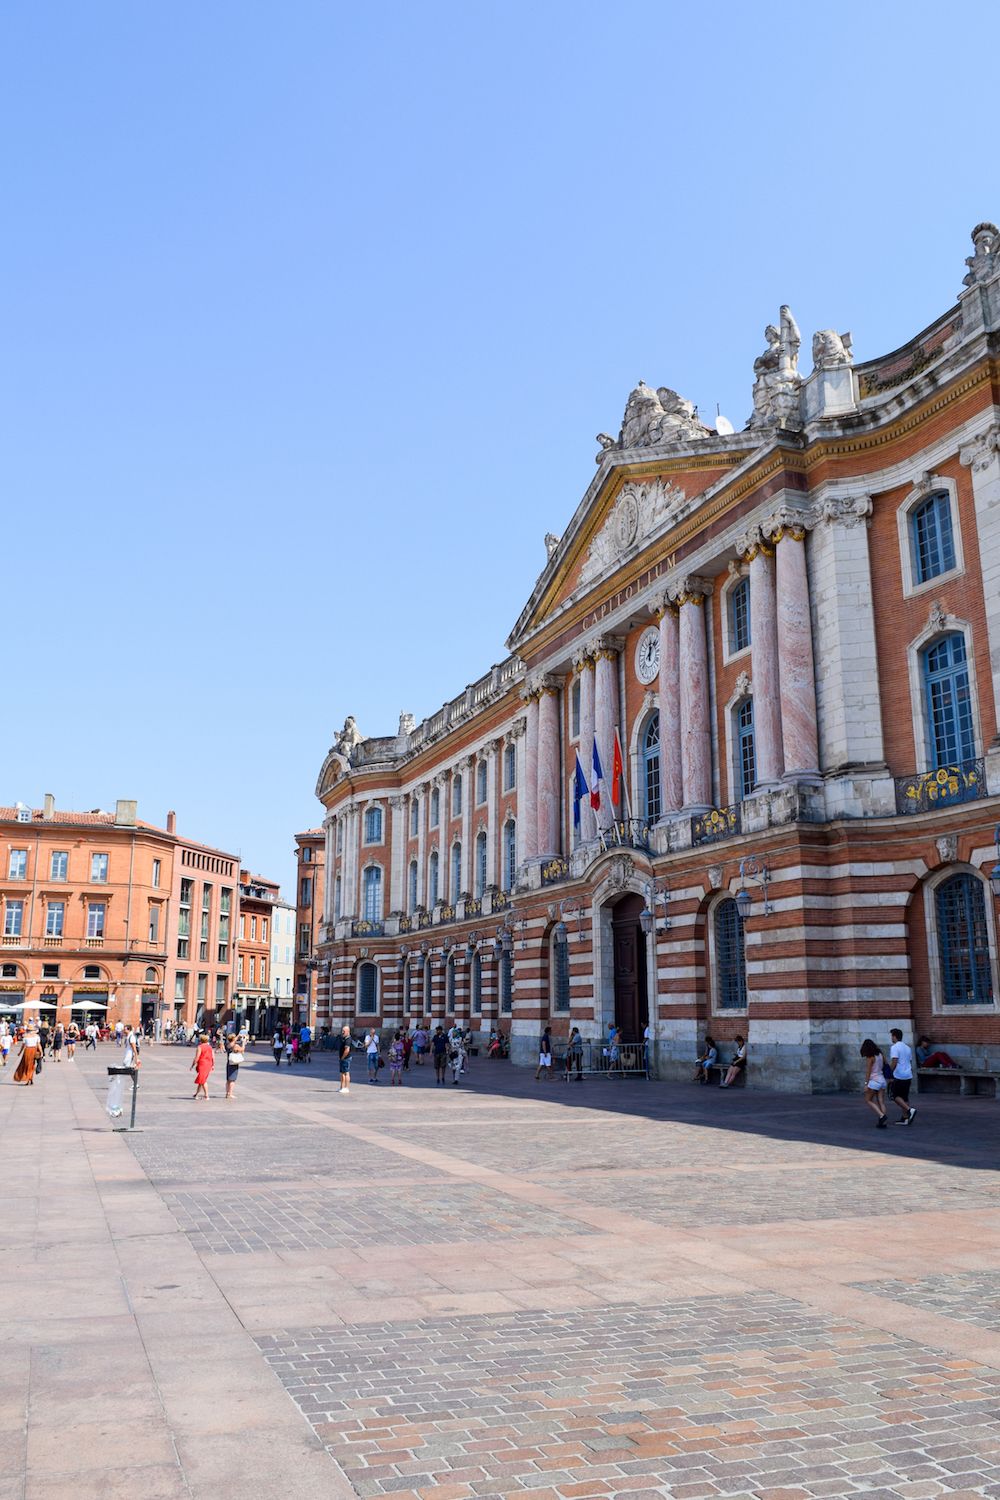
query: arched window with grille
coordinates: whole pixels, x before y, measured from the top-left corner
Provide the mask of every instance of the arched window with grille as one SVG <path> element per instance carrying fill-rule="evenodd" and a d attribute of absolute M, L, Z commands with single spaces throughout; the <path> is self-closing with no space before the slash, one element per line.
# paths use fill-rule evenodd
<path fill-rule="evenodd" d="M 375 923 L 380 922 L 382 915 L 382 871 L 380 866 L 369 866 L 364 870 L 363 885 L 363 916 L 365 921 Z"/>
<path fill-rule="evenodd" d="M 476 840 L 476 859 L 475 894 L 477 898 L 481 898 L 485 893 L 487 881 L 487 856 L 488 850 L 486 833 L 484 829 L 478 833 Z"/>
<path fill-rule="evenodd" d="M 569 946 L 568 942 L 559 942 L 554 932 L 550 942 L 550 1000 L 552 1014 L 567 1014 L 570 1010 L 570 987 Z"/>
<path fill-rule="evenodd" d="M 414 859 L 410 861 L 408 869 L 408 910 L 411 914 L 415 909 L 417 904 L 418 870 L 418 862 Z"/>
<path fill-rule="evenodd" d="M 747 1009 L 747 989 L 743 922 L 734 898 L 727 897 L 718 902 L 714 915 L 714 950 L 716 981 L 716 1008 L 720 1011 L 742 1011 Z"/>
<path fill-rule="evenodd" d="M 752 796 L 756 782 L 756 769 L 753 700 L 747 697 L 732 710 L 735 785 L 739 800 Z"/>
<path fill-rule="evenodd" d="M 483 1007 L 482 1002 L 482 961 L 481 956 L 477 950 L 473 955 L 471 969 L 471 1012 L 476 1015 L 481 1015 Z"/>
<path fill-rule="evenodd" d="M 505 949 L 500 953 L 499 966 L 500 1010 L 502 1014 L 510 1015 L 512 1011 L 513 989 L 513 957 L 511 952 Z"/>
<path fill-rule="evenodd" d="M 448 1015 L 454 1015 L 455 1011 L 456 987 L 456 965 L 454 957 L 447 959 L 446 976 L 446 1003 Z"/>
<path fill-rule="evenodd" d="M 965 638 L 961 632 L 953 632 L 938 639 L 922 652 L 929 761 L 931 769 L 957 764 L 975 758 L 975 739 Z"/>
<path fill-rule="evenodd" d="M 503 878 L 503 889 L 508 892 L 513 890 L 516 882 L 517 861 L 516 844 L 516 824 L 514 820 L 510 820 L 504 825 Z"/>
<path fill-rule="evenodd" d="M 957 565 L 952 520 L 950 495 L 946 491 L 933 494 L 911 511 L 909 516 L 914 580 L 918 585 L 953 569 Z"/>
<path fill-rule="evenodd" d="M 462 856 L 462 844 L 457 841 L 452 845 L 451 858 L 451 880 L 450 899 L 453 904 L 457 902 L 461 894 Z"/>
<path fill-rule="evenodd" d="M 750 590 L 749 577 L 744 577 L 732 585 L 727 594 L 728 636 L 729 655 L 733 655 L 748 648 L 751 643 Z"/>
<path fill-rule="evenodd" d="M 438 853 L 435 849 L 429 856 L 428 905 L 432 908 L 437 904 L 439 893 L 439 858 Z"/>
<path fill-rule="evenodd" d="M 430 958 L 426 957 L 423 964 L 423 1013 L 426 1017 L 430 1017 L 432 1013 L 432 990 L 433 978 Z"/>
<path fill-rule="evenodd" d="M 377 967 L 374 963 L 365 961 L 358 967 L 357 990 L 357 1014 L 362 1015 L 376 1015 L 378 1011 L 378 972 Z"/>
<path fill-rule="evenodd" d="M 984 882 L 970 873 L 958 873 L 939 883 L 934 892 L 935 909 L 940 966 L 942 1004 L 946 1006 L 966 1006 L 993 1005 L 994 999 Z"/>
<path fill-rule="evenodd" d="M 646 822 L 652 824 L 659 820 L 661 813 L 660 731 L 659 712 L 654 712 L 651 716 L 642 737 L 641 746 L 641 777 L 643 797 L 643 811 Z"/>
<path fill-rule="evenodd" d="M 408 958 L 404 963 L 403 978 L 403 1013 L 409 1015 L 412 1010 L 413 976 L 413 964 Z"/>

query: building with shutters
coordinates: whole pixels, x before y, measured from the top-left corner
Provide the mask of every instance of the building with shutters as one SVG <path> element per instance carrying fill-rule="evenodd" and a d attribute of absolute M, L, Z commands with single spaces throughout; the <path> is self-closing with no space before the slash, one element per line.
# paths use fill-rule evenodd
<path fill-rule="evenodd" d="M 515 1060 L 533 1060 L 543 1025 L 600 1039 L 611 1022 L 636 1039 L 649 1024 L 656 1072 L 684 1078 L 707 1029 L 724 1045 L 739 1032 L 749 1036 L 749 1083 L 800 1090 L 858 1086 L 861 1038 L 926 1032 L 956 1057 L 1000 1062 L 994 832 L 1000 812 L 1000 232 L 979 224 L 957 301 L 896 351 L 856 363 L 850 334 L 819 330 L 800 368 L 801 332 L 785 306 L 753 367 L 752 414 L 741 432 L 704 427 L 691 405 L 668 387 L 632 391 L 618 437 L 601 435 L 597 470 L 559 536 L 546 536 L 546 560 L 498 664 L 420 724 L 404 713 L 394 734 L 365 737 L 350 717 L 322 764 L 316 790 L 325 810 L 325 890 L 317 992 L 320 1024 L 462 1019 L 509 1029 Z"/>

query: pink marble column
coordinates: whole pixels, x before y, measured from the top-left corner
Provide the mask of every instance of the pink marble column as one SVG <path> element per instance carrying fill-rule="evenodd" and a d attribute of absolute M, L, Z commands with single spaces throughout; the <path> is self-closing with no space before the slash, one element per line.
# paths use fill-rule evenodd
<path fill-rule="evenodd" d="M 534 858 L 537 852 L 538 762 L 539 738 L 539 701 L 537 691 L 531 690 L 526 697 L 525 768 L 523 794 L 519 790 L 517 814 L 522 836 L 523 859 L 528 860 Z"/>
<path fill-rule="evenodd" d="M 561 778 L 560 753 L 559 689 L 554 684 L 544 683 L 538 701 L 537 822 L 536 855 L 545 858 L 558 854 L 560 849 L 560 790 Z"/>
<path fill-rule="evenodd" d="M 704 587 L 691 580 L 679 598 L 680 699 L 683 796 L 685 811 L 694 812 L 704 811 L 712 805 L 711 782 L 711 739 Z"/>
<path fill-rule="evenodd" d="M 611 778 L 614 732 L 619 722 L 618 658 L 622 642 L 614 637 L 603 637 L 597 642 L 595 672 L 595 732 L 604 779 L 601 791 L 602 799 L 598 822 L 601 827 L 614 820 L 614 810 L 611 803 Z M 589 784 L 592 780 L 592 768 L 585 766 Z"/>
<path fill-rule="evenodd" d="M 667 604 L 659 618 L 660 661 L 658 695 L 659 707 L 661 803 L 664 816 L 679 811 L 684 804 L 681 725 L 679 622 L 677 609 Z"/>
<path fill-rule="evenodd" d="M 777 604 L 777 644 L 779 664 L 781 724 L 785 781 L 819 779 L 818 733 L 815 679 L 804 529 L 786 525 L 775 534 L 775 565 Z"/>
<path fill-rule="evenodd" d="M 757 786 L 772 787 L 780 781 L 783 768 L 781 733 L 781 701 L 779 679 L 774 557 L 770 547 L 757 541 L 750 547 L 749 560 L 753 694 L 754 740 Z"/>
<path fill-rule="evenodd" d="M 578 748 L 582 768 L 589 787 L 590 782 L 592 749 L 595 733 L 595 661 L 589 651 L 583 651 L 577 661 L 580 683 L 580 731 Z M 596 818 L 588 797 L 584 797 L 581 804 L 580 839 L 585 842 L 596 838 Z"/>

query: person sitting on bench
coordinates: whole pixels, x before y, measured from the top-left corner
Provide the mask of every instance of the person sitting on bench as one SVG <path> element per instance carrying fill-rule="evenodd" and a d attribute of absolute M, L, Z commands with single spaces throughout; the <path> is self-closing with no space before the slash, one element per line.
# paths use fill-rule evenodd
<path fill-rule="evenodd" d="M 696 1083 L 705 1084 L 710 1083 L 710 1070 L 718 1062 L 718 1053 L 716 1045 L 712 1037 L 706 1034 L 703 1053 L 699 1056 L 696 1062 L 696 1069 L 693 1079 Z"/>
<path fill-rule="evenodd" d="M 919 1068 L 939 1068 L 954 1069 L 958 1066 L 948 1054 L 942 1050 L 935 1050 L 928 1036 L 921 1036 L 918 1041 L 916 1049 L 916 1057 Z"/>
<path fill-rule="evenodd" d="M 732 1086 L 746 1067 L 747 1059 L 747 1044 L 745 1039 L 741 1034 L 737 1034 L 735 1040 L 737 1047 L 729 1067 L 725 1079 L 718 1085 L 723 1088 Z"/>

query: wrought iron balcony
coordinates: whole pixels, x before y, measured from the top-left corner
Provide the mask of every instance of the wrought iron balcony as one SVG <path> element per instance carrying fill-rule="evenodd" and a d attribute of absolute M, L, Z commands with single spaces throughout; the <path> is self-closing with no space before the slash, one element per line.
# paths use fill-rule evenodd
<path fill-rule="evenodd" d="M 599 830 L 598 836 L 602 851 L 617 847 L 632 848 L 644 851 L 649 851 L 649 826 L 644 820 L 635 818 L 614 821 L 606 827 Z"/>
<path fill-rule="evenodd" d="M 742 821 L 741 804 L 737 803 L 723 808 L 711 809 L 706 813 L 694 816 L 691 821 L 692 845 L 701 845 L 738 834 L 742 831 Z"/>
<path fill-rule="evenodd" d="M 896 811 L 898 815 L 917 814 L 984 798 L 987 794 L 984 759 L 978 758 L 924 772 L 894 779 Z"/>

